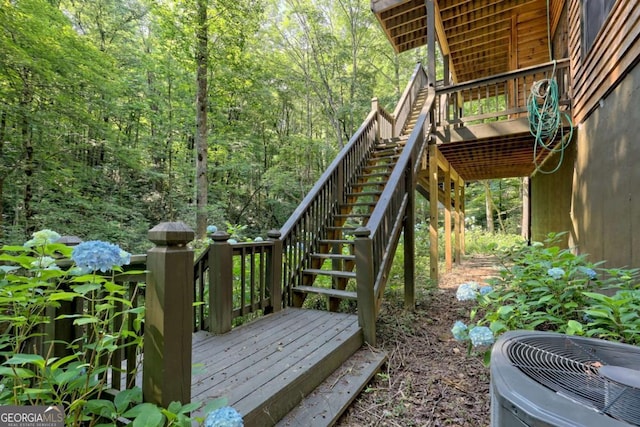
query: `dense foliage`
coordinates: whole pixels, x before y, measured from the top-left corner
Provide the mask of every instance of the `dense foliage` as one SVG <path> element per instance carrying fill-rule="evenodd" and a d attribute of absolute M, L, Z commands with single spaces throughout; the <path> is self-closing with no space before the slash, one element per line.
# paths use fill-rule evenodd
<path fill-rule="evenodd" d="M 453 327 L 452 332 L 457 339 L 468 340 L 467 330 L 471 331 L 475 325 L 488 327 L 495 337 L 509 330 L 525 329 L 550 331 L 612 340 L 640 346 L 640 304 L 640 269 L 601 268 L 601 263 L 590 263 L 585 255 L 576 255 L 569 249 L 562 249 L 556 244 L 563 234 L 551 234 L 545 242 L 536 242 L 531 245 L 519 244 L 500 252 L 500 256 L 503 266 L 498 277 L 489 281 L 487 286 L 466 283 L 459 286 L 457 298 L 462 301 L 473 301 L 479 305 L 472 309 L 470 326 L 458 321 Z"/>
<path fill-rule="evenodd" d="M 133 252 L 144 249 L 147 229 L 164 220 L 180 220 L 195 226 L 195 139 L 196 1 L 100 0 L 87 1 L 2 0 L 0 10 L 0 205 L 0 241 L 21 242 L 37 229 L 50 228 L 87 240 L 98 238 L 116 242 Z M 368 1 L 253 0 L 248 2 L 209 0 L 208 4 L 208 215 L 210 224 L 246 224 L 253 235 L 281 226 L 302 197 L 369 112 L 371 97 L 378 96 L 386 107 L 393 107 L 421 51 L 401 57 L 395 56 L 370 11 Z"/>

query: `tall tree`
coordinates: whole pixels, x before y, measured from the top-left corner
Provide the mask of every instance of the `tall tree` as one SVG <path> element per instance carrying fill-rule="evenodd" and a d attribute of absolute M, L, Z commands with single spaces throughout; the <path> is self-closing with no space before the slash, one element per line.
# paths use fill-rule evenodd
<path fill-rule="evenodd" d="M 208 190 L 207 167 L 208 143 L 207 111 L 208 107 L 207 97 L 208 93 L 207 83 L 208 65 L 208 36 L 207 0 L 197 0 L 196 41 L 197 94 L 196 99 L 196 210 L 196 236 L 202 238 L 206 235 L 207 219 Z"/>

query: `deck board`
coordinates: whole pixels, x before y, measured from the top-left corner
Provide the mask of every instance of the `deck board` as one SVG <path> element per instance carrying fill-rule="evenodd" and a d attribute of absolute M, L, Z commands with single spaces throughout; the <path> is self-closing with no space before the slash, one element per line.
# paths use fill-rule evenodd
<path fill-rule="evenodd" d="M 272 314 L 252 323 L 237 328 L 223 335 L 213 335 L 202 331 L 193 335 L 194 350 L 192 363 L 196 366 L 192 380 L 192 402 L 206 402 L 224 396 L 245 418 L 246 425 L 273 425 L 274 421 L 270 420 L 268 410 L 259 409 L 261 405 L 272 405 L 274 411 L 283 411 L 282 404 L 275 396 L 279 393 L 307 394 L 311 391 L 305 383 L 309 381 L 309 376 L 325 376 L 332 372 L 338 360 L 334 352 L 354 352 L 362 343 L 361 332 L 356 315 L 303 309 L 288 308 L 280 312 Z M 334 359 L 328 363 L 324 363 L 325 358 Z M 261 416 L 264 420 L 256 421 Z"/>

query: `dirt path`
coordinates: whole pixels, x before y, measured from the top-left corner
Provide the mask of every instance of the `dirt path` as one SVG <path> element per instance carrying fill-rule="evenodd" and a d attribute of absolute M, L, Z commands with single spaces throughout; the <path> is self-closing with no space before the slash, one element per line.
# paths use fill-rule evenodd
<path fill-rule="evenodd" d="M 416 310 L 412 313 L 405 312 L 402 307 L 401 295 L 384 303 L 378 323 L 378 345 L 386 350 L 389 355 L 389 361 L 382 371 L 359 397 L 338 422 L 337 426 L 463 426 L 473 427 L 488 426 L 490 421 L 489 369 L 484 366 L 479 356 L 468 355 L 466 345 L 457 342 L 452 338 L 450 330 L 456 320 L 467 321 L 473 303 L 462 303 L 456 300 L 455 291 L 460 284 L 471 281 L 480 283 L 497 272 L 495 259 L 488 256 L 473 256 L 465 259 L 462 265 L 441 277 L 438 289 L 419 290 Z"/>

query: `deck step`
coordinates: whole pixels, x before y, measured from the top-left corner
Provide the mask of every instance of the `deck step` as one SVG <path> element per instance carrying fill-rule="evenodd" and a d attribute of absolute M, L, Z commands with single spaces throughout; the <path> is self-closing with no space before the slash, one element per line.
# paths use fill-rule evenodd
<path fill-rule="evenodd" d="M 354 261 L 355 259 L 355 255 L 338 254 L 328 253 L 315 253 L 310 255 L 312 256 L 310 257 L 315 258 L 326 259 L 339 260 Z"/>
<path fill-rule="evenodd" d="M 315 286 L 297 286 L 292 288 L 293 292 L 302 293 L 308 294 L 311 293 L 344 299 L 357 300 L 357 293 L 353 291 L 349 291 L 330 288 L 319 287 Z"/>
<path fill-rule="evenodd" d="M 349 271 L 330 270 L 314 269 L 306 269 L 302 271 L 304 274 L 319 275 L 329 276 L 339 278 L 356 279 L 356 273 Z"/>
<path fill-rule="evenodd" d="M 297 407 L 293 410 L 278 423 L 277 427 L 328 427 L 334 425 L 341 415 L 371 380 L 387 360 L 387 356 L 385 352 L 370 348 L 363 347 L 355 353 L 339 368 L 309 395 L 304 398 Z"/>
<path fill-rule="evenodd" d="M 343 239 L 322 239 L 318 241 L 320 244 L 331 245 L 351 245 L 355 244 L 355 240 Z"/>
<path fill-rule="evenodd" d="M 372 196 L 379 196 L 384 192 L 380 191 L 361 191 L 359 192 L 348 193 L 346 197 L 353 197 Z"/>
<path fill-rule="evenodd" d="M 362 329 L 357 325 L 357 315 L 342 313 L 333 313 L 314 310 L 288 308 L 237 328 L 223 335 L 213 335 L 202 331 L 198 339 L 194 338 L 193 363 L 197 367 L 192 380 L 192 401 L 206 403 L 218 397 L 227 397 L 228 404 L 238 410 L 243 417 L 245 426 L 273 426 L 297 406 L 303 397 L 308 395 L 357 351 L 363 344 Z M 202 412 L 196 411 L 193 416 L 203 416 Z"/>

